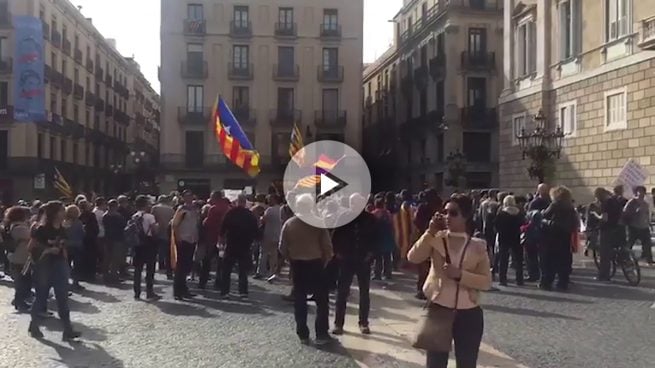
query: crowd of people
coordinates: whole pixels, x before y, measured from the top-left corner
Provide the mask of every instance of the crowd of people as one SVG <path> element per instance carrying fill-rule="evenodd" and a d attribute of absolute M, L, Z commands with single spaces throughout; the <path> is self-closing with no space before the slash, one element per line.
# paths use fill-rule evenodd
<path fill-rule="evenodd" d="M 322 204 L 318 214 L 312 195 L 288 193 L 284 197 L 274 192 L 249 198 L 242 194 L 230 201 L 218 190 L 205 202 L 188 191 L 153 198 L 148 196 L 107 198 L 91 198 L 81 195 L 71 201 L 20 203 L 6 209 L 0 207 L 4 220 L 0 237 L 5 272 L 14 280 L 15 293 L 12 303 L 18 312 L 30 312 L 32 319 L 28 331 L 34 337 L 43 337 L 38 322 L 51 314 L 45 306 L 52 288 L 67 341 L 81 335 L 72 329 L 68 304 L 70 293 L 84 290 L 83 282 L 101 282 L 111 285 L 132 279 L 135 300 L 142 298 L 142 275 L 145 268 L 145 298 L 153 302 L 161 298 L 153 289 L 156 268 L 173 282 L 173 298 L 181 300 L 195 297 L 187 283 L 197 277 L 199 289 L 205 289 L 214 272 L 213 287 L 220 291 L 221 298 L 230 298 L 231 273 L 238 271 L 238 298 L 248 298 L 249 276 L 275 283 L 288 263 L 292 289 L 284 298 L 294 303 L 297 337 L 308 344 L 307 299 L 316 301 L 315 344 L 329 344 L 329 292 L 336 291 L 335 312 L 332 335 L 343 335 L 347 301 L 355 276 L 359 287 L 359 327 L 362 334 L 369 334 L 370 280 L 392 280 L 394 270 L 411 268 L 417 272 L 416 298 L 426 301 L 429 312 L 427 326 L 446 311 L 458 310 L 451 322 L 458 367 L 474 367 L 482 335 L 483 314 L 479 304 L 479 292 L 491 288 L 493 278 L 506 287 L 509 267 L 515 270 L 514 283 L 536 282 L 542 290 L 568 290 L 574 252 L 580 244 L 578 236 L 584 226 L 591 248 L 600 252 L 599 280 L 608 281 L 612 248 L 641 242 L 645 261 L 652 263 L 650 236 L 650 206 L 645 199 L 645 187 L 635 188 L 636 196 L 628 201 L 619 186 L 611 193 L 601 187 L 595 191 L 596 201 L 584 208 L 576 208 L 570 191 L 564 186 L 552 188 L 540 183 L 535 195 L 520 196 L 495 190 L 454 194 L 443 201 L 435 189 L 427 189 L 414 196 L 408 191 L 378 193 L 367 198 L 359 194 Z M 428 350 L 427 367 L 446 367 L 449 352 L 419 337 L 415 346 Z M 340 216 L 352 216 L 349 212 L 365 206 L 366 210 L 345 226 L 330 228 Z M 305 217 L 320 217 L 329 225 L 323 228 L 312 227 Z M 288 203 L 295 203 L 293 213 Z"/>

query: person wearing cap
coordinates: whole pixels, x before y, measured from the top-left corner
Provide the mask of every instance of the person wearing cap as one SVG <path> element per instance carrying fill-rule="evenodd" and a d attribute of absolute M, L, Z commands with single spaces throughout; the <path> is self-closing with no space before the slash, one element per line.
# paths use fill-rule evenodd
<path fill-rule="evenodd" d="M 193 257 L 199 238 L 200 213 L 194 204 L 194 196 L 191 191 L 185 190 L 182 195 L 183 203 L 177 210 L 173 218 L 172 229 L 175 241 L 177 256 L 177 262 L 175 266 L 174 284 L 173 286 L 175 300 L 181 300 L 194 297 L 195 295 L 189 292 L 186 279 L 193 267 Z"/>
<path fill-rule="evenodd" d="M 164 194 L 158 197 L 158 203 L 151 209 L 157 223 L 156 240 L 158 244 L 159 270 L 165 270 L 168 280 L 172 280 L 173 276 L 170 257 L 170 238 L 169 225 L 173 217 L 175 212 L 170 203 L 170 198 Z"/>
<path fill-rule="evenodd" d="M 102 222 L 105 229 L 106 252 L 105 253 L 104 281 L 107 283 L 114 283 L 119 282 L 119 273 L 121 264 L 124 262 L 123 254 L 124 244 L 124 232 L 127 222 L 126 218 L 118 212 L 119 205 L 117 200 L 112 199 L 108 203 L 108 211 L 103 215 Z"/>

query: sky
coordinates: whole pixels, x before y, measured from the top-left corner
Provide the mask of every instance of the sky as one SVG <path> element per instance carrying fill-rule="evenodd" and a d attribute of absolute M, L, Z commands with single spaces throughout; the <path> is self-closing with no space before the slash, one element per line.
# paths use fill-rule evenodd
<path fill-rule="evenodd" d="M 160 63 L 160 46 L 159 37 L 161 0 L 115 0 L 109 1 L 87 0 L 72 0 L 73 5 L 82 6 L 82 13 L 88 18 L 92 18 L 94 26 L 102 33 L 104 37 L 116 39 L 118 50 L 125 56 L 134 56 L 141 67 L 143 73 L 157 91 L 159 91 L 159 82 L 157 78 L 157 69 Z M 393 24 L 389 22 L 401 7 L 403 0 L 364 0 L 365 13 L 364 28 L 364 62 L 372 62 L 390 46 L 393 36 Z"/>

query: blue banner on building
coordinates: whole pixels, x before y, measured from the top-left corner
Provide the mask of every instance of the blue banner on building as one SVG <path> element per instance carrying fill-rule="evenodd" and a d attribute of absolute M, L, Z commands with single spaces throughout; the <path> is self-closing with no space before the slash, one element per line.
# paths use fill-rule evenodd
<path fill-rule="evenodd" d="M 15 16 L 13 20 L 15 31 L 15 51 L 13 67 L 14 87 L 14 120 L 22 122 L 42 122 L 46 120 L 45 107 L 44 62 L 43 31 L 41 19 L 30 16 Z"/>

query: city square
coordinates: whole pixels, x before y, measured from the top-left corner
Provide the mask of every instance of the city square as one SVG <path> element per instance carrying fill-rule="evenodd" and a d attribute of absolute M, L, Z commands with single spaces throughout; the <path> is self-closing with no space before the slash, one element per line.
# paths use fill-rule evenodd
<path fill-rule="evenodd" d="M 0 339 L 0 367 L 291 367 L 524 368 L 613 367 L 646 368 L 655 366 L 655 264 L 652 254 L 655 220 L 655 92 L 655 9 L 649 0 L 183 0 L 96 1 L 90 0 L 0 0 Z"/>

